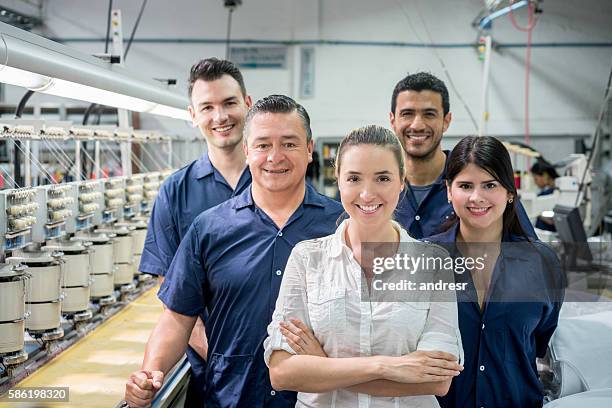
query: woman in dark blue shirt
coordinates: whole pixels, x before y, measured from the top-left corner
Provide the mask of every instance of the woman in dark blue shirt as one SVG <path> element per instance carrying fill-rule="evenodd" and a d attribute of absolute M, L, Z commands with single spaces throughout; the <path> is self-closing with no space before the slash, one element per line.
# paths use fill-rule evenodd
<path fill-rule="evenodd" d="M 465 355 L 464 371 L 454 379 L 448 394 L 438 399 L 442 407 L 459 407 L 526 408 L 542 406 L 543 392 L 536 368 L 536 358 L 544 355 L 549 340 L 556 327 L 563 294 L 563 279 L 558 260 L 553 251 L 540 242 L 530 240 L 523 230 L 516 213 L 516 191 L 513 180 L 513 172 L 509 155 L 502 143 L 493 137 L 465 137 L 452 151 L 447 162 L 447 180 L 448 198 L 454 209 L 455 219 L 446 232 L 427 239 L 444 245 L 455 258 L 472 258 L 477 260 L 472 269 L 462 274 L 456 269 L 456 281 L 467 283 L 466 290 L 457 293 L 459 322 Z"/>

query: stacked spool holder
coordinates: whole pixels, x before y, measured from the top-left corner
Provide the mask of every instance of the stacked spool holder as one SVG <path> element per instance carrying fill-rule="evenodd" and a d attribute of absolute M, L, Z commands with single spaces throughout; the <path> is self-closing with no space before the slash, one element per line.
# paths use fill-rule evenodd
<path fill-rule="evenodd" d="M 60 251 L 64 253 L 65 264 L 64 268 L 65 272 L 62 287 L 64 298 L 62 304 L 62 313 L 67 317 L 72 318 L 75 322 L 85 321 L 91 319 L 92 313 L 89 307 L 89 303 L 91 294 L 91 273 L 93 252 L 90 248 L 92 243 L 88 241 L 61 241 L 50 243 L 41 249 L 48 251 Z"/>
<path fill-rule="evenodd" d="M 63 254 L 59 252 L 48 253 L 44 252 L 19 252 L 6 260 L 13 264 L 23 263 L 28 266 L 28 273 L 31 277 L 26 293 L 26 304 L 31 313 L 26 322 L 26 329 L 33 338 L 40 338 L 44 341 L 51 341 L 63 338 L 64 332 L 61 326 L 61 307 L 63 298 L 62 289 L 64 266 Z"/>
<path fill-rule="evenodd" d="M 24 265 L 0 264 L 0 362 L 7 367 L 18 365 L 26 361 L 28 356 L 24 349 L 24 341 L 25 321 L 29 315 L 26 309 L 26 294 L 30 276 L 26 273 L 27 267 Z"/>
<path fill-rule="evenodd" d="M 90 289 L 90 297 L 93 302 L 98 303 L 102 306 L 106 306 L 115 303 L 114 290 L 114 266 L 113 262 L 114 252 L 114 235 L 101 233 L 86 233 L 75 236 L 75 239 L 91 242 L 92 244 L 91 248 L 92 254 L 90 258 L 91 274 L 92 283 Z"/>

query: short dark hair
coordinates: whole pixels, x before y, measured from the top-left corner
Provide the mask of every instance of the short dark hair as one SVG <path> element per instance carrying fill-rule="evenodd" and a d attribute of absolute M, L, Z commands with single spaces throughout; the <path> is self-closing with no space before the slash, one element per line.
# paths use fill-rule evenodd
<path fill-rule="evenodd" d="M 188 90 L 188 96 L 191 101 L 193 86 L 197 80 L 212 81 L 219 79 L 224 75 L 229 75 L 239 84 L 243 96 L 246 97 L 247 95 L 243 77 L 238 67 L 229 61 L 216 58 L 212 58 L 202 59 L 193 65 L 190 70 Z"/>
<path fill-rule="evenodd" d="M 305 108 L 290 97 L 283 95 L 270 95 L 257 101 L 250 109 L 246 117 L 244 129 L 244 140 L 246 143 L 249 125 L 254 116 L 263 113 L 282 113 L 287 114 L 295 112 L 300 116 L 303 126 L 307 136 L 307 142 L 312 141 L 312 133 L 310 125 L 310 118 Z"/>
<path fill-rule="evenodd" d="M 419 72 L 414 74 L 409 74 L 397 83 L 393 91 L 391 103 L 391 112 L 394 113 L 397 105 L 397 98 L 400 93 L 406 91 L 415 91 L 420 92 L 426 90 L 432 91 L 441 95 L 443 111 L 445 116 L 450 110 L 449 95 L 448 90 L 443 81 L 431 74 L 426 72 Z"/>
<path fill-rule="evenodd" d="M 554 166 L 542 158 L 538 158 L 538 159 L 532 166 L 530 170 L 533 174 L 542 176 L 547 173 L 553 180 L 559 177 Z"/>

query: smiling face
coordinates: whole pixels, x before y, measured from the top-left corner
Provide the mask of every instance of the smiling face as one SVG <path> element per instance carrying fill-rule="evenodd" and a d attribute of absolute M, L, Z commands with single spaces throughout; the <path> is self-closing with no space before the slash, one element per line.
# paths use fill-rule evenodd
<path fill-rule="evenodd" d="M 247 137 L 244 147 L 247 160 L 252 176 L 253 184 L 257 184 L 262 189 L 269 192 L 283 192 L 298 188 L 304 183 L 307 164 L 312 161 L 313 142 L 307 142 L 307 134 L 300 116 L 295 111 L 291 113 L 258 113 L 250 120 Z"/>
<path fill-rule="evenodd" d="M 452 204 L 455 213 L 460 220 L 462 228 L 468 228 L 474 231 L 484 231 L 493 229 L 501 231 L 503 224 L 503 215 L 509 200 L 513 196 L 491 174 L 474 164 L 470 163 L 455 177 L 450 186 L 447 185 L 447 195 Z"/>
<path fill-rule="evenodd" d="M 245 117 L 251 104 L 251 98 L 243 95 L 240 86 L 236 80 L 229 75 L 223 75 L 220 79 L 209 81 L 199 79 L 194 83 L 191 98 L 191 104 L 188 109 L 191 116 L 193 125 L 198 127 L 206 139 L 208 144 L 214 148 L 233 148 L 241 142 L 242 138 Z"/>
<path fill-rule="evenodd" d="M 391 149 L 371 144 L 362 144 L 348 147 L 342 153 L 341 164 L 337 177 L 342 204 L 352 221 L 364 227 L 381 226 L 390 221 L 398 202 L 400 193 L 403 187 L 403 177 L 400 173 L 400 167 L 397 159 Z"/>
<path fill-rule="evenodd" d="M 408 157 L 413 159 L 424 160 L 431 158 L 439 148 L 443 133 L 447 130 L 451 120 L 451 113 L 443 114 L 442 95 L 436 92 L 428 90 L 419 91 L 407 90 L 399 93 L 396 99 L 396 105 L 395 112 L 390 112 L 391 127 L 400 140 Z"/>

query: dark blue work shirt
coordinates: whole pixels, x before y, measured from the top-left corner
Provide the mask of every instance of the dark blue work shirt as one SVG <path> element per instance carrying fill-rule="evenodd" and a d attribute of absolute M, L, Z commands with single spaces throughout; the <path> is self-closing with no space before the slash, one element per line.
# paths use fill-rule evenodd
<path fill-rule="evenodd" d="M 292 392 L 277 392 L 272 389 L 263 356 L 263 342 L 267 335 L 267 326 L 271 320 L 287 260 L 292 249 L 298 242 L 332 234 L 342 210 L 341 204 L 317 193 L 312 187 L 307 185 L 303 202 L 281 229 L 260 209 L 254 204 L 250 189 L 198 216 L 180 245 L 159 294 L 160 299 L 169 309 L 184 315 L 197 316 L 205 310 L 209 313 L 206 328 L 208 343 L 208 364 L 206 378 L 206 404 L 215 407 L 294 407 L 297 395 Z"/>
<path fill-rule="evenodd" d="M 536 367 L 536 357 L 543 357 L 550 339 L 556 327 L 563 296 L 564 281 L 558 259 L 550 248 L 538 241 L 528 242 L 518 236 L 510 235 L 504 238 L 501 251 L 494 269 L 482 312 L 470 271 L 456 275 L 456 282 L 467 283 L 467 290 L 457 293 L 459 326 L 464 350 L 464 369 L 461 374 L 453 379 L 448 395 L 438 398 L 442 408 L 518 408 L 542 407 L 543 401 L 543 391 Z M 446 232 L 426 239 L 446 247 L 453 256 L 461 256 L 454 246 L 458 229 L 458 224 Z"/>
<path fill-rule="evenodd" d="M 251 182 L 251 175 L 247 166 L 238 182 L 235 190 L 230 186 L 218 170 L 213 167 L 206 152 L 201 158 L 184 167 L 173 174 L 166 180 L 160 189 L 153 208 L 149 222 L 145 244 L 140 263 L 139 271 L 155 275 L 164 276 L 169 267 L 182 239 L 193 221 L 199 214 L 243 192 Z"/>
<path fill-rule="evenodd" d="M 556 230 L 555 226 L 550 224 L 545 223 L 539 216 L 536 221 L 535 227 L 539 229 L 555 232 Z M 554 193 L 555 189 L 554 187 L 549 187 L 542 190 L 542 191 L 538 193 L 538 196 L 541 196 L 550 195 Z"/>
<path fill-rule="evenodd" d="M 403 226 L 409 232 L 412 237 L 419 239 L 429 237 L 444 231 L 444 225 L 454 214 L 452 206 L 448 201 L 446 183 L 446 164 L 444 170 L 431 186 L 430 190 L 420 203 L 417 201 L 409 183 L 406 183 L 406 187 L 400 197 L 395 213 L 395 220 Z M 523 228 L 529 237 L 537 238 L 535 231 L 520 201 L 517 204 L 517 209 L 520 221 Z M 450 152 L 445 151 L 446 158 Z"/>
<path fill-rule="evenodd" d="M 156 199 L 149 222 L 145 244 L 140 264 L 139 271 L 155 275 L 164 276 L 168 269 L 181 241 L 195 218 L 204 211 L 217 205 L 242 192 L 250 185 L 251 177 L 248 167 L 244 170 L 234 191 L 219 172 L 211 163 L 206 152 L 202 157 L 172 174 L 163 184 Z M 189 347 L 186 353 L 192 369 L 192 373 L 188 403 L 191 407 L 195 402 L 191 399 L 199 399 L 203 395 L 204 377 L 206 363 L 195 350 Z M 205 321 L 206 316 L 202 314 L 201 319 Z"/>
<path fill-rule="evenodd" d="M 554 187 L 548 187 L 539 192 L 537 196 L 541 196 L 550 195 L 554 193 L 555 189 Z"/>

